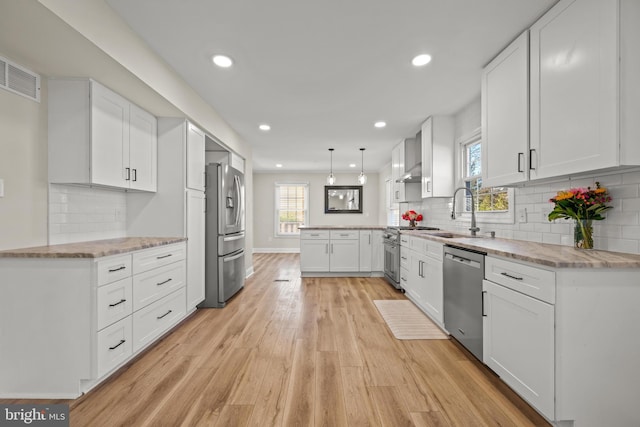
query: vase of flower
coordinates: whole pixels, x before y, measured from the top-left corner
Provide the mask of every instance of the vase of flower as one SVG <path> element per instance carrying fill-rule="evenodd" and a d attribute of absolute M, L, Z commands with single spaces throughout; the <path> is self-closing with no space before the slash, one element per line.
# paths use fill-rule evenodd
<path fill-rule="evenodd" d="M 551 221 L 558 219 L 575 220 L 574 231 L 574 246 L 578 249 L 593 249 L 593 228 L 592 221 L 605 219 L 604 213 L 613 207 L 605 204 L 612 200 L 606 188 L 601 186 L 599 182 L 596 182 L 596 188 L 574 188 L 557 192 L 557 195 L 549 200 L 554 205 L 554 209 L 549 213 L 548 218 Z"/>
<path fill-rule="evenodd" d="M 409 227 L 414 228 L 416 227 L 417 222 L 419 222 L 423 220 L 423 215 L 416 212 L 416 211 L 412 210 L 408 210 L 402 214 L 402 219 L 404 220 L 408 220 L 409 222 Z"/>
<path fill-rule="evenodd" d="M 574 229 L 574 243 L 576 248 L 581 249 L 593 249 L 593 229 L 592 220 L 587 220 L 583 219 L 581 220 L 577 220 Z"/>

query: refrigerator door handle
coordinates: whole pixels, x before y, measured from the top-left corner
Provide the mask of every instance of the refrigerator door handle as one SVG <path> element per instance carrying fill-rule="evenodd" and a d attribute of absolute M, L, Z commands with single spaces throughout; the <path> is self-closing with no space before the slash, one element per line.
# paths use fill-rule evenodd
<path fill-rule="evenodd" d="M 242 239 L 245 237 L 244 233 L 241 234 L 236 236 L 226 237 L 224 237 L 223 240 L 224 242 L 233 241 L 237 240 Z"/>
<path fill-rule="evenodd" d="M 236 192 L 235 193 L 238 203 L 237 202 L 236 217 L 235 226 L 238 227 L 240 226 L 241 216 L 241 208 L 242 204 L 240 199 L 241 197 L 241 189 L 240 178 L 236 175 L 234 175 L 234 183 Z"/>
<path fill-rule="evenodd" d="M 235 255 L 236 256 L 227 257 L 223 257 L 223 261 L 224 263 L 232 261 L 244 256 L 244 251 L 241 251 L 241 252 Z"/>

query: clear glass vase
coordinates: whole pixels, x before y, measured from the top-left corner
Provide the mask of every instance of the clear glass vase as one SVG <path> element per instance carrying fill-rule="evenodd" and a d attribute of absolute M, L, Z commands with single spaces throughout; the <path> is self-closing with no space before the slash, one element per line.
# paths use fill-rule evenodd
<path fill-rule="evenodd" d="M 574 239 L 575 247 L 579 249 L 593 249 L 593 231 L 592 220 L 586 220 L 577 220 L 574 229 Z"/>
<path fill-rule="evenodd" d="M 416 227 L 416 220 L 409 220 L 409 227 L 414 228 Z"/>

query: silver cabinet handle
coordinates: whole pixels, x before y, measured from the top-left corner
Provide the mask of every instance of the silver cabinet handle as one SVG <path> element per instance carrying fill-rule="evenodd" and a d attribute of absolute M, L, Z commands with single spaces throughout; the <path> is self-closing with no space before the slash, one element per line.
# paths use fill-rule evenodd
<path fill-rule="evenodd" d="M 160 286 L 165 284 L 173 280 L 171 279 L 173 278 L 170 278 L 166 280 L 155 284 L 158 286 Z"/>
<path fill-rule="evenodd" d="M 115 303 L 109 304 L 109 307 L 115 307 L 127 301 L 125 300 L 127 299 L 121 299 L 121 300 Z"/>
<path fill-rule="evenodd" d="M 167 258 L 172 256 L 174 254 L 166 254 L 168 255 L 157 256 L 156 259 L 159 259 L 157 260 Z"/>
<path fill-rule="evenodd" d="M 518 154 L 517 152 L 517 171 L 520 172 L 524 172 L 521 167 L 521 159 L 525 158 L 524 157 L 524 153 L 523 152 L 519 152 Z"/>
<path fill-rule="evenodd" d="M 119 271 L 126 269 L 126 266 L 121 266 L 113 269 L 109 269 L 108 272 L 111 273 Z"/>
<path fill-rule="evenodd" d="M 530 149 L 529 152 L 529 169 L 532 170 L 536 170 L 535 166 L 534 168 L 533 165 L 533 158 L 532 160 L 533 154 L 537 151 L 534 149 Z"/>

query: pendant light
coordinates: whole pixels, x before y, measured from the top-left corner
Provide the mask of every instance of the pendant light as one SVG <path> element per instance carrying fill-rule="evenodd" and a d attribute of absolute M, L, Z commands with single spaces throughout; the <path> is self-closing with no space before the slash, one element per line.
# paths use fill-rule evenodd
<path fill-rule="evenodd" d="M 361 186 L 362 185 L 366 184 L 367 180 L 367 176 L 365 175 L 363 170 L 364 168 L 364 164 L 363 157 L 365 148 L 360 148 L 361 153 L 362 157 L 362 166 L 360 175 L 358 177 L 358 182 Z"/>
<path fill-rule="evenodd" d="M 334 150 L 333 148 L 329 148 L 331 159 L 331 166 L 330 173 L 328 176 L 326 181 L 328 185 L 333 185 L 336 183 L 336 179 L 332 171 L 332 155 Z"/>

